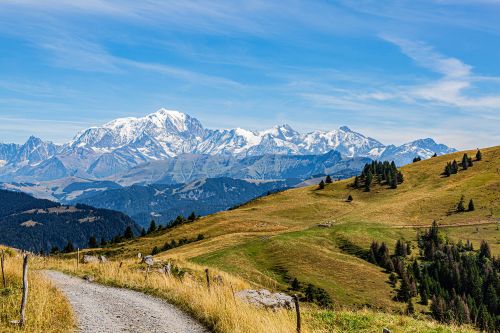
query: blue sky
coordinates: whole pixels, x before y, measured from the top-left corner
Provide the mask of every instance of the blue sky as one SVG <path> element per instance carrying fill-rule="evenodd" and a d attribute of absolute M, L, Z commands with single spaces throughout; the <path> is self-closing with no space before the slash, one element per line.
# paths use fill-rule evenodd
<path fill-rule="evenodd" d="M 206 127 L 262 129 L 277 124 L 287 123 L 302 132 L 318 129 L 328 130 L 344 125 L 387 143 L 400 144 L 417 138 L 430 137 L 456 148 L 471 148 L 500 144 L 500 0 L 417 1 L 192 1 L 16 0 L 2 0 L 0 4 L 0 142 L 24 142 L 31 133 L 59 143 L 69 140 L 79 130 L 120 117 L 146 115 L 161 107 L 182 111 L 199 119 Z"/>

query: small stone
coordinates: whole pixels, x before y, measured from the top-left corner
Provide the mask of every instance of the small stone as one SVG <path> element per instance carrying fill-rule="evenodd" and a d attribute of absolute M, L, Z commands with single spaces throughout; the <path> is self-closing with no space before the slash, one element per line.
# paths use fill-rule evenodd
<path fill-rule="evenodd" d="M 86 275 L 82 278 L 85 280 L 89 282 L 93 282 L 95 280 L 93 276 L 89 275 Z"/>
<path fill-rule="evenodd" d="M 92 263 L 99 262 L 99 258 L 97 256 L 89 255 L 84 255 L 82 259 L 82 262 L 85 263 Z"/>
<path fill-rule="evenodd" d="M 147 255 L 149 256 L 145 256 L 142 261 L 147 265 L 149 266 L 153 266 L 154 264 L 154 259 L 152 255 Z"/>

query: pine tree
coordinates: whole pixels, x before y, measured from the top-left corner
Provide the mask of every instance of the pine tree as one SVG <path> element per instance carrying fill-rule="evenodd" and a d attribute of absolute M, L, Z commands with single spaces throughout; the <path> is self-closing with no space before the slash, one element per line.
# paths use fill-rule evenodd
<path fill-rule="evenodd" d="M 91 236 L 89 239 L 88 244 L 90 248 L 97 248 L 98 246 L 97 240 L 95 236 Z"/>
<path fill-rule="evenodd" d="M 157 228 L 155 220 L 152 220 L 150 224 L 150 226 L 147 232 L 149 234 L 154 232 L 158 229 Z"/>
<path fill-rule="evenodd" d="M 437 153 L 435 153 L 431 156 L 432 158 L 437 157 Z"/>
<path fill-rule="evenodd" d="M 347 200 L 348 202 L 352 202 L 353 200 L 353 198 L 351 194 L 349 194 Z"/>
<path fill-rule="evenodd" d="M 451 173 L 453 174 L 457 174 L 458 172 L 458 162 L 457 164 L 456 160 L 453 160 L 452 164 L 451 165 Z"/>
<path fill-rule="evenodd" d="M 146 231 L 145 228 L 142 228 L 141 231 L 141 237 L 144 237 L 146 235 Z"/>
<path fill-rule="evenodd" d="M 491 251 L 489 245 L 486 241 L 482 241 L 480 246 L 479 253 L 479 258 L 486 258 L 491 259 Z"/>
<path fill-rule="evenodd" d="M 398 185 L 397 178 L 398 177 L 394 177 L 391 182 L 391 187 L 392 189 L 396 189 Z"/>
<path fill-rule="evenodd" d="M 75 249 L 71 240 L 69 240 L 63 251 L 65 252 L 63 253 L 67 253 L 74 252 Z"/>
<path fill-rule="evenodd" d="M 318 189 L 323 190 L 325 187 L 325 182 L 322 180 L 321 180 L 318 186 Z"/>
<path fill-rule="evenodd" d="M 482 157 L 481 151 L 478 149 L 477 148 L 476 157 L 476 161 L 481 161 Z"/>
<path fill-rule="evenodd" d="M 444 170 L 443 174 L 448 177 L 451 176 L 451 163 L 447 163 Z"/>
<path fill-rule="evenodd" d="M 360 184 L 358 176 L 355 176 L 354 182 L 353 186 L 355 187 L 353 188 L 359 188 Z"/>
<path fill-rule="evenodd" d="M 106 246 L 108 242 L 106 241 L 104 237 L 102 237 L 100 242 L 100 246 L 102 247 Z"/>
<path fill-rule="evenodd" d="M 155 255 L 159 253 L 160 251 L 158 247 L 156 245 L 152 250 L 151 255 Z"/>
<path fill-rule="evenodd" d="M 188 217 L 188 221 L 192 222 L 196 220 L 196 216 L 195 212 L 192 212 Z"/>
<path fill-rule="evenodd" d="M 411 298 L 408 301 L 406 310 L 406 314 L 409 315 L 413 315 L 415 313 L 415 309 L 412 301 Z"/>
<path fill-rule="evenodd" d="M 473 165 L 473 161 L 471 157 L 468 157 L 468 167 L 472 167 Z"/>
<path fill-rule="evenodd" d="M 294 278 L 291 283 L 291 289 L 295 291 L 301 290 L 300 289 L 300 284 L 297 278 Z"/>
<path fill-rule="evenodd" d="M 462 168 L 465 170 L 467 170 L 468 166 L 468 158 L 467 154 L 464 154 L 462 160 Z"/>
<path fill-rule="evenodd" d="M 134 236 L 133 232 L 130 226 L 126 226 L 128 227 L 125 229 L 124 235 L 124 239 L 132 239 Z"/>
<path fill-rule="evenodd" d="M 58 254 L 60 250 L 59 249 L 57 246 L 53 246 L 50 251 L 51 254 Z"/>
<path fill-rule="evenodd" d="M 370 173 L 369 172 L 366 176 L 365 181 L 365 190 L 366 192 L 370 192 L 370 187 L 373 179 L 373 175 Z"/>
<path fill-rule="evenodd" d="M 308 302 L 312 302 L 314 301 L 316 292 L 315 291 L 315 287 L 311 284 L 309 283 L 306 288 L 305 293 L 305 297 Z"/>
<path fill-rule="evenodd" d="M 468 204 L 468 211 L 474 211 L 475 209 L 474 204 L 472 199 L 471 198 Z"/>
<path fill-rule="evenodd" d="M 331 179 L 330 175 L 327 175 L 325 179 L 325 183 L 329 184 L 332 183 L 332 177 Z"/>
<path fill-rule="evenodd" d="M 462 195 L 459 202 L 458 202 L 456 210 L 458 212 L 463 212 L 465 211 L 464 200 L 464 196 Z"/>

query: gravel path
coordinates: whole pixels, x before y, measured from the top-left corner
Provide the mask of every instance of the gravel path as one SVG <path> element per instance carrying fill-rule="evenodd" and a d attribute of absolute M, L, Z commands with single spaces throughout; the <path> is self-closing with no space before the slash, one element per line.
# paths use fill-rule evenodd
<path fill-rule="evenodd" d="M 94 283 L 90 283 L 79 278 L 71 277 L 60 272 L 52 271 L 46 271 L 46 275 L 68 298 L 77 316 L 79 332 L 84 333 L 124 332 L 143 333 L 157 332 L 168 333 L 207 333 L 209 332 L 193 319 L 172 305 L 161 300 L 141 293 L 125 289 L 108 287 Z"/>

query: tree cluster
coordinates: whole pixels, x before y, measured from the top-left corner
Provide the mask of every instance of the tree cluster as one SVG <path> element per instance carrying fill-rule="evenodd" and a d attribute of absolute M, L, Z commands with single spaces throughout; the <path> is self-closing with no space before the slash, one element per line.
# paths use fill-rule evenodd
<path fill-rule="evenodd" d="M 417 157 L 413 158 L 413 163 L 418 162 L 422 160 L 420 156 L 415 156 Z"/>
<path fill-rule="evenodd" d="M 459 171 L 459 165 L 462 169 L 463 170 L 467 170 L 468 168 L 473 166 L 473 161 L 472 157 L 470 157 L 465 153 L 462 158 L 462 161 L 459 163 L 455 160 L 446 164 L 444 170 L 442 174 L 446 176 L 446 177 L 450 177 L 453 174 L 457 174 Z M 479 149 L 478 149 L 476 153 L 476 161 L 481 161 L 482 157 L 482 155 Z"/>
<path fill-rule="evenodd" d="M 307 302 L 314 303 L 323 308 L 329 309 L 333 307 L 333 303 L 329 294 L 322 288 L 309 283 L 304 287 L 296 277 L 290 281 L 291 286 L 290 289 L 294 291 L 302 291 L 304 296 L 303 296 L 302 300 Z"/>
<path fill-rule="evenodd" d="M 380 161 L 374 161 L 371 163 L 366 163 L 360 175 L 355 177 L 353 185 L 354 188 L 364 188 L 365 191 L 369 192 L 373 183 L 378 183 L 382 185 L 390 186 L 390 188 L 396 189 L 404 180 L 402 172 L 398 170 L 394 162 L 395 161 L 390 162 L 386 161 L 382 162 Z"/>
<path fill-rule="evenodd" d="M 470 199 L 466 209 L 465 204 L 465 197 L 462 195 L 459 201 L 456 206 L 456 212 L 461 213 L 467 211 L 474 211 L 475 209 L 473 199 Z"/>
<path fill-rule="evenodd" d="M 194 238 L 189 239 L 187 238 L 182 238 L 177 241 L 175 239 L 170 241 L 169 243 L 168 241 L 160 248 L 159 249 L 156 245 L 153 249 L 151 253 L 153 255 L 155 255 L 161 252 L 165 251 L 181 246 L 198 241 L 205 239 L 205 236 L 202 234 L 198 234 L 198 236 Z"/>

